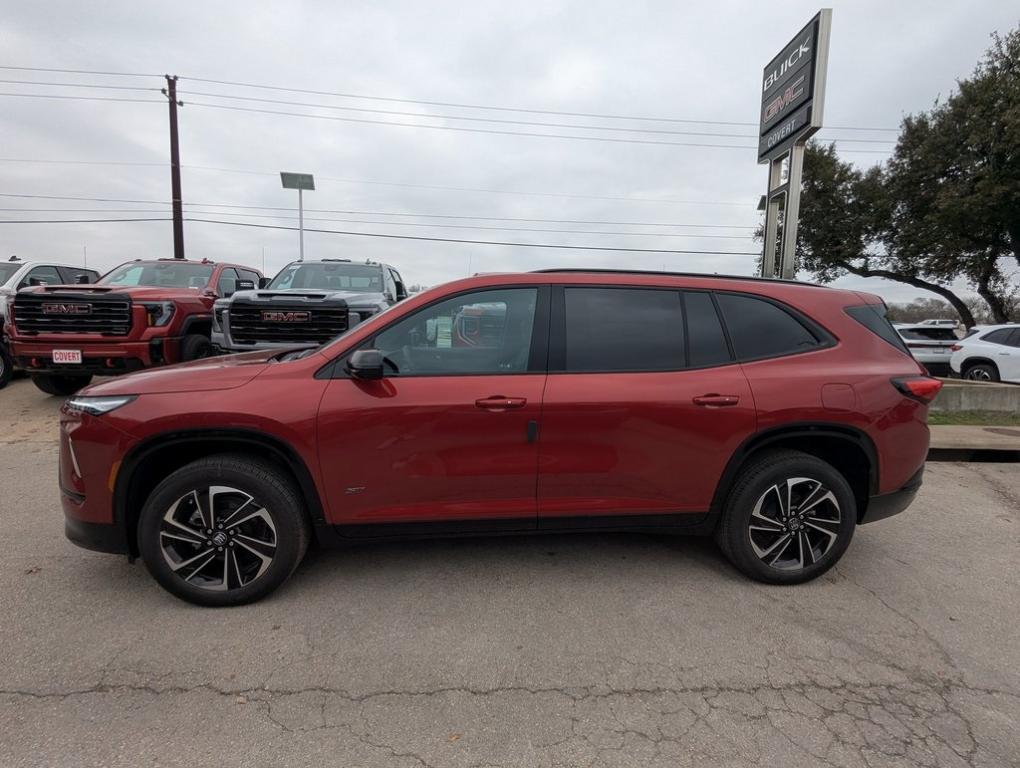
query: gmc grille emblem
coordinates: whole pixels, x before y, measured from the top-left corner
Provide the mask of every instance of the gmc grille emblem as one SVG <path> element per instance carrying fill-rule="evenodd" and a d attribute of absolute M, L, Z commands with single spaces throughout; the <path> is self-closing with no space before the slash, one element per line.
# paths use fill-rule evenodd
<path fill-rule="evenodd" d="M 261 314 L 262 320 L 268 322 L 294 323 L 299 322 L 308 322 L 310 319 L 310 313 L 306 311 L 263 311 Z"/>
<path fill-rule="evenodd" d="M 43 303 L 42 308 L 43 314 L 81 315 L 86 315 L 91 314 L 92 308 L 90 304 L 74 303 Z"/>

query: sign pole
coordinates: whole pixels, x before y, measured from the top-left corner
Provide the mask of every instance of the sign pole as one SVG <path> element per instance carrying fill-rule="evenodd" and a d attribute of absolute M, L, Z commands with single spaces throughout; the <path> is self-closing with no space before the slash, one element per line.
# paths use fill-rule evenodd
<path fill-rule="evenodd" d="M 805 142 L 801 141 L 794 144 L 789 156 L 789 176 L 787 184 L 786 204 L 782 232 L 782 249 L 779 268 L 779 278 L 794 280 L 796 276 L 796 249 L 803 164 L 805 149 Z"/>
<path fill-rule="evenodd" d="M 304 255 L 303 232 L 303 189 L 299 188 L 298 190 L 299 202 L 299 261 L 303 261 Z"/>
<path fill-rule="evenodd" d="M 284 189 L 295 189 L 298 191 L 299 209 L 299 261 L 303 261 L 304 257 L 304 238 L 303 215 L 303 190 L 315 190 L 313 174 L 309 174 L 288 172 L 281 172 L 281 181 Z"/>

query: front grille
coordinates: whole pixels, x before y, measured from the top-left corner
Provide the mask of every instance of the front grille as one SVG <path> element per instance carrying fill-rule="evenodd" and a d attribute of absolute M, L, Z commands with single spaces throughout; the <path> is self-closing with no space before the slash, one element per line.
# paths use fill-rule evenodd
<path fill-rule="evenodd" d="M 130 297 L 111 293 L 49 293 L 21 292 L 16 295 L 14 306 L 15 321 L 18 332 L 30 334 L 47 333 L 97 333 L 110 336 L 123 336 L 129 334 L 132 326 L 132 306 Z"/>
<path fill-rule="evenodd" d="M 348 329 L 348 311 L 346 307 L 333 307 L 311 306 L 306 303 L 290 303 L 252 304 L 233 302 L 229 310 L 230 335 L 234 343 L 246 344 L 265 343 L 325 343 Z"/>

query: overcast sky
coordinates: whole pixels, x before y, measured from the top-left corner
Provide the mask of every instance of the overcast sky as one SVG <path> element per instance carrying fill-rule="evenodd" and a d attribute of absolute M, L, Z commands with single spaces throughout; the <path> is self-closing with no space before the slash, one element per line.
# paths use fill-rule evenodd
<path fill-rule="evenodd" d="M 430 237 L 671 250 L 754 252 L 761 247 L 750 239 L 766 177 L 754 151 L 761 68 L 820 7 L 812 2 L 545 2 L 422 2 L 8 3 L 0 13 L 0 65 L 180 75 L 180 134 L 186 216 L 295 227 L 296 192 L 281 189 L 278 170 L 315 173 L 317 190 L 306 194 L 306 227 Z M 127 203 L 0 197 L 0 219 L 161 218 L 169 215 L 168 129 L 166 104 L 0 96 L 0 193 L 148 201 Z M 995 32 L 1018 24 L 1016 0 L 958 3 L 853 1 L 834 3 L 825 125 L 888 129 L 953 89 L 956 78 L 970 74 Z M 359 237 L 308 232 L 305 255 L 385 260 L 399 267 L 409 283 L 433 284 L 474 272 L 565 266 L 612 266 L 751 274 L 755 256 L 562 250 Z M 89 265 L 105 270 L 129 258 L 172 256 L 171 225 L 161 222 L 0 225 L 0 255 L 80 264 L 86 247 Z M 272 273 L 297 256 L 298 234 L 291 231 L 185 222 L 186 255 L 247 263 Z M 269 90 L 199 82 L 195 78 L 397 99 L 541 110 L 738 123 L 656 122 L 474 109 Z M 3 71 L 3 80 L 160 88 L 162 78 Z M 161 100 L 160 92 L 0 83 L 0 92 Z M 727 146 L 723 147 L 625 143 L 380 125 L 351 119 L 534 133 Z M 842 156 L 864 166 L 882 161 L 891 143 L 839 143 Z M 900 301 L 920 294 L 915 289 L 875 280 L 847 279 L 840 282 Z M 477 118 L 697 133 L 642 133 L 488 122 Z M 896 134 L 827 128 L 819 138 L 888 141 Z M 341 117 L 344 121 L 220 109 L 205 104 Z M 229 96 L 409 113 L 416 116 L 259 102 Z M 277 211 L 226 206 L 294 207 Z M 421 214 L 493 219 L 426 218 Z"/>

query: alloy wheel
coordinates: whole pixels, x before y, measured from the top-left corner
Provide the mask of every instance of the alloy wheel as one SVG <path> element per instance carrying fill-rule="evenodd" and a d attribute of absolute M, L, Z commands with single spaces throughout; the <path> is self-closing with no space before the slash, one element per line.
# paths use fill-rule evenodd
<path fill-rule="evenodd" d="M 193 490 L 177 499 L 162 516 L 159 532 L 159 545 L 163 557 L 173 573 L 187 584 L 204 590 L 222 592 L 247 586 L 263 575 L 273 562 L 277 547 L 277 532 L 272 516 L 252 495 L 239 489 L 226 486 L 209 486 Z"/>
<path fill-rule="evenodd" d="M 968 371 L 965 378 L 972 380 L 986 381 L 990 381 L 992 377 L 988 370 L 984 368 L 973 368 Z"/>
<path fill-rule="evenodd" d="M 841 511 L 834 492 L 819 480 L 805 477 L 793 477 L 770 486 L 758 499 L 749 518 L 748 531 L 753 551 L 760 560 L 772 568 L 784 571 L 798 571 L 817 563 L 833 546 L 839 537 Z"/>

